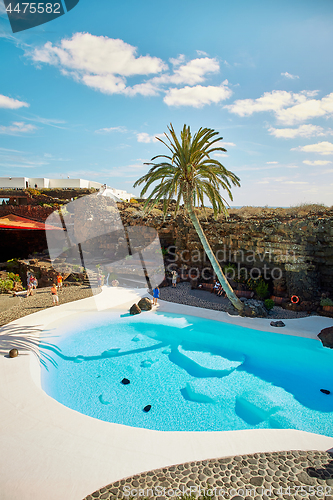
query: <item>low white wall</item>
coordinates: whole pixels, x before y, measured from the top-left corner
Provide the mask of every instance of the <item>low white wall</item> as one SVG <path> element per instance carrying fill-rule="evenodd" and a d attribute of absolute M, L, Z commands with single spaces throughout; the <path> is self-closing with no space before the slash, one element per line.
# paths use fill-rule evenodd
<path fill-rule="evenodd" d="M 31 188 L 35 188 L 37 184 L 37 189 L 40 188 L 48 188 L 49 186 L 49 179 L 45 178 L 29 178 L 28 183 L 29 181 L 29 187 Z"/>
<path fill-rule="evenodd" d="M 5 188 L 26 188 L 26 182 L 29 182 L 29 179 L 24 177 L 0 177 L 0 188 L 4 189 Z"/>

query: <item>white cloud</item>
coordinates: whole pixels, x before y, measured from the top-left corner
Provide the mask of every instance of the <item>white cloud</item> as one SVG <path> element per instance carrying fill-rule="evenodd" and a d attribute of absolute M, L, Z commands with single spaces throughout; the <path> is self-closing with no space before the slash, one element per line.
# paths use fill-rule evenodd
<path fill-rule="evenodd" d="M 127 132 L 127 131 L 126 127 L 122 126 L 118 126 L 116 127 L 112 127 L 99 129 L 95 131 L 95 133 L 104 134 L 115 132 L 119 132 L 123 133 Z"/>
<path fill-rule="evenodd" d="M 211 59 L 207 57 L 204 58 L 194 59 L 174 70 L 174 74 L 170 76 L 170 82 L 177 84 L 187 84 L 192 85 L 203 82 L 207 73 L 218 73 L 220 68 L 217 59 Z"/>
<path fill-rule="evenodd" d="M 204 58 L 200 58 L 194 59 L 184 64 L 183 63 L 183 58 L 181 63 L 177 64 L 177 60 L 172 59 L 174 68 L 172 74 L 166 73 L 153 78 L 145 83 L 152 85 L 155 91 L 160 90 L 161 86 L 167 84 L 173 84 L 178 85 L 183 84 L 194 85 L 198 83 L 202 83 L 206 79 L 206 75 L 210 73 L 218 73 L 220 69 L 219 63 L 216 59 L 206 57 Z M 225 84 L 228 84 L 227 80 Z"/>
<path fill-rule="evenodd" d="M 204 86 L 199 85 L 192 87 L 187 86 L 180 89 L 173 88 L 168 90 L 164 99 L 165 103 L 170 106 L 191 106 L 199 108 L 207 104 L 217 103 L 228 98 L 232 95 L 232 91 L 228 87 L 223 85 L 219 86 Z"/>
<path fill-rule="evenodd" d="M 318 160 L 312 161 L 308 160 L 304 160 L 303 163 L 308 165 L 315 166 L 321 166 L 326 165 L 332 163 L 332 161 L 326 160 Z"/>
<path fill-rule="evenodd" d="M 326 155 L 333 154 L 333 144 L 327 141 L 324 141 L 319 143 L 307 145 L 302 147 L 300 146 L 296 148 L 292 148 L 291 150 L 307 152 L 313 152 L 318 153 L 322 155 Z"/>
<path fill-rule="evenodd" d="M 12 125 L 8 126 L 0 126 L 0 134 L 15 135 L 17 135 L 21 133 L 29 133 L 35 131 L 37 127 L 33 125 L 24 123 L 25 122 L 12 122 Z"/>
<path fill-rule="evenodd" d="M 271 162 L 266 162 L 266 164 L 271 165 L 269 164 L 274 165 L 280 163 L 276 161 L 269 161 Z"/>
<path fill-rule="evenodd" d="M 144 132 L 142 133 L 138 133 L 137 136 L 137 141 L 143 143 L 147 143 L 158 142 L 158 139 L 155 137 L 161 137 L 165 134 L 161 134 L 149 135 L 148 133 L 144 133 Z"/>
<path fill-rule="evenodd" d="M 299 79 L 299 76 L 290 74 L 291 73 L 286 72 L 285 73 L 281 73 L 281 76 L 284 76 L 289 79 Z"/>
<path fill-rule="evenodd" d="M 264 93 L 260 98 L 254 99 L 249 99 L 237 100 L 232 104 L 225 106 L 229 111 L 242 117 L 251 115 L 256 112 L 269 111 L 276 112 L 285 107 L 293 103 L 293 99 L 291 93 L 284 91 L 277 91 L 273 91 Z"/>
<path fill-rule="evenodd" d="M 185 62 L 185 58 L 186 59 L 184 54 L 180 54 L 177 58 L 171 58 L 169 59 L 170 63 L 174 66 L 178 66 L 184 62 Z"/>
<path fill-rule="evenodd" d="M 228 146 L 233 147 L 237 145 L 231 142 L 225 142 L 224 141 L 223 146 Z"/>
<path fill-rule="evenodd" d="M 289 138 L 302 137 L 321 136 L 325 135 L 324 130 L 322 127 L 309 124 L 307 125 L 302 125 L 295 129 L 290 128 L 278 129 L 271 127 L 268 130 L 270 134 L 278 138 Z"/>
<path fill-rule="evenodd" d="M 233 104 L 225 106 L 229 111 L 242 117 L 246 116 L 250 116 L 254 113 L 259 112 L 273 112 L 279 122 L 287 125 L 291 125 L 314 118 L 333 115 L 333 93 L 329 94 L 321 99 L 312 99 L 317 95 L 318 91 L 303 91 L 297 94 L 291 92 L 276 90 L 264 93 L 262 96 L 256 99 L 250 99 L 236 100 Z"/>
<path fill-rule="evenodd" d="M 202 56 L 186 62 L 183 54 L 169 60 L 173 67 L 171 72 L 167 64 L 159 58 L 148 55 L 144 56 L 137 56 L 137 48 L 119 39 L 114 39 L 103 36 L 95 36 L 89 33 L 76 33 L 70 38 L 64 38 L 57 44 L 47 43 L 28 54 L 34 62 L 48 64 L 59 67 L 61 73 L 105 94 L 124 94 L 130 96 L 140 94 L 144 96 L 156 96 L 163 92 L 167 93 L 165 103 L 175 99 L 168 94 L 177 89 L 170 89 L 170 85 L 194 85 L 204 82 L 208 74 L 220 72 L 219 62 L 214 58 L 209 58 L 207 54 L 199 51 L 198 55 Z M 131 76 L 161 74 L 130 86 L 126 80 Z M 217 93 L 222 93 L 221 89 L 214 91 L 214 98 L 208 102 L 219 102 L 221 98 L 217 99 Z M 222 82 L 225 86 L 229 82 Z M 184 93 L 184 89 L 178 89 Z"/>
<path fill-rule="evenodd" d="M 3 95 L 0 94 L 0 108 L 13 109 L 18 109 L 22 107 L 29 107 L 29 104 L 25 102 L 14 99 L 7 96 Z"/>
<path fill-rule="evenodd" d="M 168 66 L 160 59 L 149 55 L 137 57 L 137 48 L 130 45 L 119 39 L 114 39 L 103 36 L 95 36 L 88 33 L 76 33 L 71 38 L 63 39 L 57 46 L 48 41 L 43 47 L 34 49 L 30 55 L 35 62 L 58 66 L 64 73 L 93 88 L 110 94 L 123 92 L 126 87 L 126 78 L 135 75 L 145 75 L 159 73 Z"/>
<path fill-rule="evenodd" d="M 228 157 L 229 155 L 225 153 L 214 153 L 214 156 L 217 157 Z"/>
<path fill-rule="evenodd" d="M 280 110 L 280 111 L 277 115 L 278 120 L 283 123 L 292 125 L 298 122 L 305 121 L 309 119 L 333 115 L 333 93 L 332 93 L 320 99 L 300 99 L 300 102 L 289 108 Z"/>
<path fill-rule="evenodd" d="M 208 54 L 204 51 L 200 50 L 196 50 L 197 54 L 200 56 L 208 56 Z"/>
<path fill-rule="evenodd" d="M 131 87 L 126 87 L 126 89 L 124 89 L 123 93 L 127 95 L 132 96 L 139 94 L 143 95 L 144 96 L 155 96 L 159 95 L 161 90 L 158 85 L 151 80 L 152 81 L 144 82 L 146 83 L 137 84 Z"/>

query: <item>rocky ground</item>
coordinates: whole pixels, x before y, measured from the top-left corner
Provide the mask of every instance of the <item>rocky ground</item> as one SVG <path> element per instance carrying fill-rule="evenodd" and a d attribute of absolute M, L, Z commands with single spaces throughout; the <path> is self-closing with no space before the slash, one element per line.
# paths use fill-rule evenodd
<path fill-rule="evenodd" d="M 166 287 L 160 289 L 160 299 L 168 301 L 198 307 L 223 311 L 233 315 L 239 314 L 237 312 L 228 299 L 223 297 L 219 297 L 214 294 L 207 291 L 196 289 L 191 290 L 191 285 L 187 282 L 180 282 L 175 288 L 170 286 Z M 306 312 L 297 312 L 285 310 L 279 306 L 275 306 L 269 313 L 268 318 L 275 319 L 291 319 L 309 316 Z"/>
<path fill-rule="evenodd" d="M 0 295 L 0 326 L 2 326 L 17 319 L 53 306 L 50 287 L 34 290 L 34 295 L 29 297 L 14 297 L 6 295 Z M 59 293 L 59 305 L 92 296 L 91 288 L 85 285 L 80 285 L 78 286 L 69 286 L 64 288 Z M 96 289 L 95 292 L 99 293 Z"/>
<path fill-rule="evenodd" d="M 188 282 L 178 283 L 176 288 L 170 287 L 160 288 L 160 298 L 167 301 L 199 307 L 227 312 L 233 315 L 237 314 L 229 300 L 206 291 L 196 289 L 192 290 L 189 283 Z M 14 297 L 6 295 L 0 295 L 0 327 L 14 320 L 52 306 L 52 299 L 50 291 L 50 287 L 35 289 L 33 297 Z M 65 287 L 59 294 L 59 304 L 81 299 L 92 296 L 91 289 L 85 285 Z M 288 319 L 306 317 L 308 314 L 304 312 L 297 312 L 284 310 L 280 307 L 276 306 L 270 311 L 268 318 L 273 319 Z"/>
<path fill-rule="evenodd" d="M 263 500 L 274 499 L 299 500 L 303 499 L 316 500 L 320 499 L 333 500 L 333 455 L 326 452 L 316 451 L 280 451 L 282 452 L 264 453 L 192 462 L 147 472 L 121 480 L 106 486 L 86 497 L 84 500 L 126 498 L 154 498 L 158 500 L 164 500 L 170 498 L 184 499 L 188 500 L 192 497 L 199 497 L 203 500 L 209 500 L 213 498 L 237 500 Z"/>

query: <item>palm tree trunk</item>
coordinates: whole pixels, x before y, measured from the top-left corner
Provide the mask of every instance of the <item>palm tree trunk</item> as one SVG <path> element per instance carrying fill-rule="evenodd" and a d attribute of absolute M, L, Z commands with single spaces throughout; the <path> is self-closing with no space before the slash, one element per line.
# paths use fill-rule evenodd
<path fill-rule="evenodd" d="M 228 298 L 236 309 L 241 313 L 244 311 L 244 305 L 235 294 L 232 288 L 224 274 L 216 257 L 205 235 L 198 219 L 193 209 L 189 204 L 185 204 L 190 218 L 194 226 L 208 258 L 211 263 L 214 270 Z"/>

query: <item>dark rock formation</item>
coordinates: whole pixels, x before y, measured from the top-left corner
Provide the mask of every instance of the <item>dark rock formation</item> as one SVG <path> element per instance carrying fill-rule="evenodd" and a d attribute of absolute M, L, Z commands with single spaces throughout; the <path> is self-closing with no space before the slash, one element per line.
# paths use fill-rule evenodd
<path fill-rule="evenodd" d="M 138 302 L 138 306 L 141 310 L 142 311 L 148 311 L 152 309 L 152 303 L 150 299 L 146 297 L 144 297 Z"/>
<path fill-rule="evenodd" d="M 141 309 L 140 308 L 137 304 L 133 304 L 130 309 L 130 314 L 133 315 L 139 314 L 141 313 Z"/>
<path fill-rule="evenodd" d="M 243 315 L 247 317 L 267 317 L 267 311 L 263 304 L 259 301 L 250 299 L 251 300 L 248 300 L 244 301 L 244 308 Z"/>
<path fill-rule="evenodd" d="M 144 407 L 143 411 L 145 412 L 149 412 L 151 408 L 151 405 L 148 405 Z"/>
<path fill-rule="evenodd" d="M 126 378 L 123 378 L 121 382 L 123 385 L 127 385 L 130 384 L 130 380 Z"/>
<path fill-rule="evenodd" d="M 323 329 L 318 335 L 318 336 L 322 343 L 324 347 L 326 347 L 333 348 L 333 326 Z"/>
<path fill-rule="evenodd" d="M 277 327 L 285 327 L 285 323 L 282 321 L 271 321 L 270 324 L 270 326 Z"/>

